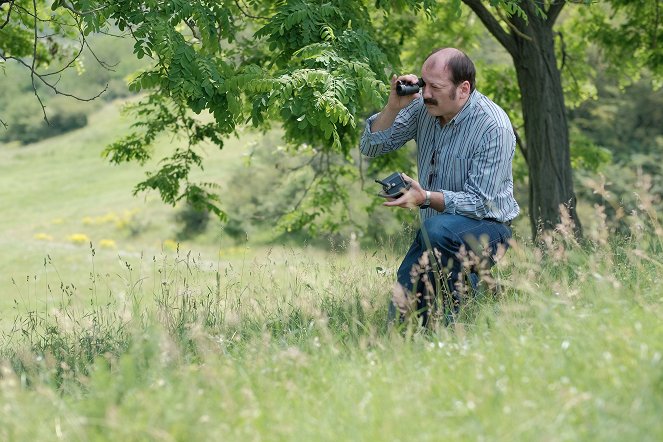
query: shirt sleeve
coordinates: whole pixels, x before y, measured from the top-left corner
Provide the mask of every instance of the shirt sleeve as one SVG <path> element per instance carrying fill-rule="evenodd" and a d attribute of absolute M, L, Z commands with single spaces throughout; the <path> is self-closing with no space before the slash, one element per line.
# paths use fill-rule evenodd
<path fill-rule="evenodd" d="M 513 156 L 515 152 L 515 136 L 510 128 L 498 127 L 487 132 L 481 139 L 479 147 L 476 152 L 470 160 L 469 174 L 462 191 L 455 192 L 446 190 L 442 190 L 445 200 L 445 206 L 444 213 L 458 214 L 477 219 L 483 219 L 489 213 L 498 210 L 495 203 L 499 198 L 505 196 L 500 194 L 505 188 L 504 183 L 510 180 Z"/>
<path fill-rule="evenodd" d="M 376 132 L 371 132 L 370 127 L 379 114 L 375 114 L 367 119 L 365 128 L 361 138 L 360 149 L 361 153 L 369 157 L 374 157 L 379 156 L 397 149 L 404 145 L 409 140 L 415 139 L 417 130 L 417 121 L 420 111 L 422 103 L 422 99 L 417 99 L 404 108 L 400 111 L 391 127 L 385 130 Z"/>

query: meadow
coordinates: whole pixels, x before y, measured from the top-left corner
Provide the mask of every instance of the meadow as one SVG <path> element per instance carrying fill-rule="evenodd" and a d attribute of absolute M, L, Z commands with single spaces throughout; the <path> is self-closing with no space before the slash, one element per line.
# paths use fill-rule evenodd
<path fill-rule="evenodd" d="M 617 233 L 598 206 L 591 210 L 586 243 L 578 244 L 564 226 L 535 246 L 519 233 L 505 258 L 491 271 L 485 289 L 469 300 L 454 324 L 423 331 L 410 322 L 394 329 L 386 326 L 386 308 L 401 252 L 399 242 L 378 244 L 373 251 L 342 247 L 331 252 L 307 246 L 225 245 L 212 233 L 186 244 L 173 241 L 172 211 L 151 195 L 131 198 L 130 188 L 144 172 L 136 166 L 109 167 L 98 155 L 104 145 L 129 124 L 108 106 L 83 130 L 24 148 L 0 147 L 0 189 L 4 215 L 0 221 L 0 293 L 0 441 L 174 440 L 314 440 L 663 441 L 663 290 L 659 285 L 663 267 L 663 232 L 648 198 L 642 197 L 640 207 L 626 208 L 628 233 Z M 255 135 L 248 134 L 218 153 L 211 150 L 207 169 L 219 174 L 236 166 L 246 145 Z"/>

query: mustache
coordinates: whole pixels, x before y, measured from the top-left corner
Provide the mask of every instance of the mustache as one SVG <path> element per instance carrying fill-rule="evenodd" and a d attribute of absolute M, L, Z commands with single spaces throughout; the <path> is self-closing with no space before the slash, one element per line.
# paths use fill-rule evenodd
<path fill-rule="evenodd" d="M 438 103 L 436 99 L 432 98 L 428 98 L 423 100 L 425 104 L 437 105 Z"/>

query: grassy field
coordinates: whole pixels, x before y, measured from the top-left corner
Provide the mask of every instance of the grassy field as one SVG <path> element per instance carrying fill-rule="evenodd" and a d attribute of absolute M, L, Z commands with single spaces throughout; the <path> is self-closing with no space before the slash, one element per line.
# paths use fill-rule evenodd
<path fill-rule="evenodd" d="M 220 250 L 218 243 L 173 244 L 172 212 L 152 196 L 131 199 L 130 188 L 143 173 L 136 167 L 111 168 L 98 157 L 101 147 L 128 124 L 108 107 L 88 129 L 35 146 L 0 148 L 0 200 L 8 202 L 0 224 L 2 282 L 0 356 L 0 441 L 97 440 L 310 440 L 663 441 L 663 289 L 659 286 L 663 265 L 661 230 L 652 211 L 636 209 L 629 218 L 633 234 L 623 238 L 602 223 L 599 210 L 582 247 L 561 230 L 538 247 L 518 240 L 490 277 L 501 289 L 470 299 L 456 323 L 424 332 L 410 323 L 396 330 L 386 327 L 386 303 L 392 288 L 399 250 L 384 245 L 378 252 L 328 253 L 311 248 L 241 246 Z M 210 152 L 210 171 L 231 167 L 243 150 L 239 141 L 233 150 Z M 84 234 L 90 241 L 71 237 Z"/>
<path fill-rule="evenodd" d="M 83 129 L 28 146 L 0 145 L 0 200 L 3 204 L 3 215 L 0 219 L 0 291 L 0 311 L 13 304 L 14 299 L 26 295 L 22 286 L 30 279 L 45 279 L 56 267 L 43 265 L 48 256 L 58 269 L 60 279 L 80 287 L 88 281 L 92 263 L 90 243 L 94 246 L 97 268 L 111 274 L 123 268 L 126 262 L 135 263 L 143 256 L 156 256 L 163 252 L 174 253 L 177 248 L 174 208 L 163 204 L 155 192 L 132 196 L 133 186 L 144 178 L 145 171 L 155 169 L 156 160 L 143 167 L 133 164 L 112 167 L 101 155 L 103 148 L 129 129 L 129 118 L 121 115 L 117 102 L 90 117 L 90 125 Z M 223 150 L 207 147 L 206 172 L 194 171 L 193 179 L 204 176 L 205 181 L 217 182 L 225 192 L 229 185 L 223 180 L 233 168 L 241 167 L 241 159 L 252 143 L 265 141 L 262 137 L 248 133 L 240 139 L 230 139 Z M 219 261 L 219 231 L 213 231 L 196 245 L 196 252 L 205 255 L 205 259 Z M 161 139 L 155 144 L 156 158 L 178 140 Z M 245 255 L 242 250 L 223 250 L 221 254 L 230 259 L 240 258 Z M 190 251 L 193 244 L 181 244 Z"/>

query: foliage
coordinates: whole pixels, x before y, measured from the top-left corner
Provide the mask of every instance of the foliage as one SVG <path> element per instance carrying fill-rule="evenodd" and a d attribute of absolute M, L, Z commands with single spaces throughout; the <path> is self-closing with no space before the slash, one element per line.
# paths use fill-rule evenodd
<path fill-rule="evenodd" d="M 570 132 L 571 144 L 571 163 L 574 169 L 581 171 L 595 172 L 604 165 L 609 164 L 612 160 L 612 155 L 611 151 L 603 147 L 597 145 L 587 136 L 573 127 Z"/>
<path fill-rule="evenodd" d="M 209 211 L 202 210 L 193 208 L 191 205 L 186 205 L 178 211 L 175 216 L 175 221 L 179 226 L 179 230 L 176 236 L 178 240 L 185 240 L 190 239 L 205 232 L 209 222 L 210 216 Z"/>
<path fill-rule="evenodd" d="M 1 55 L 3 60 L 9 57 L 27 57 L 34 56 L 37 65 L 46 65 L 55 58 L 63 56 L 63 49 L 57 39 L 51 38 L 38 39 L 35 43 L 33 32 L 42 33 L 51 25 L 56 33 L 62 33 L 65 38 L 70 38 L 76 36 L 76 30 L 69 27 L 71 23 L 68 19 L 70 15 L 66 10 L 53 10 L 52 23 L 48 23 L 48 20 L 39 20 L 35 17 L 50 17 L 49 2 L 41 0 L 36 0 L 37 15 L 35 16 L 33 8 L 33 2 L 29 0 L 16 0 L 12 2 L 2 0 L 1 4 L 3 19 L 0 34 L 2 41 Z"/>
<path fill-rule="evenodd" d="M 663 129 L 660 124 L 663 105 L 663 90 L 653 90 L 652 81 L 646 75 L 638 81 L 624 88 L 619 87 L 620 79 L 612 76 L 610 67 L 597 63 L 597 96 L 595 100 L 587 100 L 570 112 L 570 119 L 573 124 L 572 132 L 581 142 L 573 145 L 588 148 L 588 153 L 599 153 L 593 157 L 598 159 L 602 152 L 610 152 L 611 159 L 601 164 L 584 162 L 582 166 L 593 165 L 598 167 L 587 167 L 579 169 L 578 178 L 582 184 L 581 195 L 586 202 L 605 207 L 605 216 L 622 232 L 628 231 L 628 221 L 625 207 L 648 206 L 652 213 L 663 210 L 659 197 L 661 190 L 661 149 L 663 145 Z M 588 155 L 584 158 L 593 158 Z"/>
<path fill-rule="evenodd" d="M 570 112 L 570 116 L 575 125 L 594 143 L 610 150 L 620 164 L 625 165 L 631 162 L 631 157 L 635 154 L 655 154 L 661 151 L 663 144 L 663 129 L 660 123 L 663 119 L 663 89 L 655 90 L 650 78 L 644 78 L 622 89 L 616 79 L 603 70 L 598 75 L 598 89 L 596 99 L 587 101 Z"/>
<path fill-rule="evenodd" d="M 663 38 L 663 26 L 661 22 L 662 7 L 659 1 L 650 1 L 634 2 L 626 0 L 611 0 L 604 3 L 592 4 L 592 7 L 579 9 L 579 18 L 578 23 L 583 22 L 588 34 L 594 37 L 594 41 L 600 45 L 603 59 L 607 61 L 612 70 L 621 74 L 626 78 L 637 80 L 645 67 L 659 78 L 663 73 L 663 51 L 659 48 Z"/>
<path fill-rule="evenodd" d="M 351 152 L 357 144 L 363 117 L 382 106 L 388 77 L 405 66 L 412 70 L 438 41 L 471 47 L 481 33 L 477 18 L 464 12 L 462 2 L 481 14 L 481 21 L 495 34 L 519 38 L 531 19 L 552 28 L 562 8 L 566 12 L 555 29 L 559 67 L 569 72 L 564 84 L 567 96 L 586 98 L 594 92 L 587 85 L 593 70 L 581 70 L 591 37 L 616 54 L 635 53 L 620 72 L 633 73 L 645 65 L 658 75 L 661 61 L 655 46 L 659 40 L 658 2 L 647 2 L 643 9 L 621 0 L 565 7 L 566 2 L 492 1 L 489 7 L 477 0 L 455 1 L 445 5 L 430 1 L 402 0 L 369 2 L 365 0 L 314 2 L 303 0 L 237 2 L 229 0 L 218 2 L 172 0 L 165 2 L 131 0 L 126 2 L 84 1 L 37 3 L 39 14 L 48 6 L 53 10 L 52 21 L 31 20 L 29 3 L 23 0 L 2 4 L 10 19 L 0 29 L 6 42 L 3 59 L 31 56 L 39 66 L 64 53 L 42 38 L 35 53 L 27 44 L 36 24 L 38 34 L 51 25 L 65 37 L 80 36 L 82 48 L 88 35 L 116 29 L 132 37 L 135 57 L 150 60 L 150 65 L 131 80 L 131 91 L 148 95 L 132 108 L 136 119 L 135 132 L 109 146 L 104 153 L 114 164 L 130 161 L 146 162 L 153 154 L 150 146 L 160 134 L 172 133 L 182 137 L 160 163 L 160 167 L 135 187 L 135 192 L 156 189 L 164 201 L 171 204 L 184 200 L 225 218 L 216 188 L 209 183 L 191 183 L 189 174 L 204 165 L 200 151 L 209 142 L 222 148 L 224 140 L 247 122 L 263 130 L 278 122 L 294 155 L 306 144 L 322 159 L 303 201 L 283 219 L 283 225 L 293 229 L 308 228 L 334 231 L 347 222 L 350 197 L 342 183 L 359 177 Z M 518 127 L 521 121 L 513 81 L 491 85 L 493 97 L 506 103 Z M 582 142 L 576 147 L 561 146 L 584 159 L 575 163 L 592 166 L 587 160 L 595 152 Z M 491 78 L 508 79 L 510 71 L 499 68 L 488 72 Z M 399 159 L 388 164 L 404 170 L 409 167 Z M 525 148 L 516 168 L 524 166 Z M 525 147 L 527 134 L 520 134 Z"/>
<path fill-rule="evenodd" d="M 221 137 L 232 133 L 238 124 L 249 121 L 256 127 L 268 127 L 272 120 L 281 120 L 287 142 L 294 146 L 311 145 L 324 160 L 317 172 L 313 190 L 298 212 L 284 222 L 294 228 L 306 227 L 337 205 L 347 205 L 348 199 L 338 180 L 356 173 L 345 165 L 357 141 L 356 115 L 368 106 L 379 107 L 386 88 L 376 75 L 388 62 L 386 56 L 370 34 L 371 28 L 366 8 L 362 3 L 334 2 L 318 6 L 302 1 L 276 3 L 269 21 L 258 19 L 253 26 L 257 28 L 253 37 L 272 53 L 268 57 L 244 41 L 236 41 L 251 28 L 244 23 L 215 29 L 219 22 L 241 23 L 229 18 L 243 15 L 234 2 L 221 5 L 212 11 L 216 18 L 212 23 L 205 3 L 195 3 L 172 16 L 168 8 L 145 15 L 126 15 L 128 11 L 119 9 L 110 16 L 117 18 L 120 28 L 132 26 L 139 30 L 136 54 L 156 54 L 155 66 L 137 77 L 131 84 L 132 90 L 152 90 L 151 96 L 136 109 L 141 119 L 137 124 L 146 128 L 110 146 L 106 153 L 114 162 L 148 158 L 149 146 L 156 134 L 166 131 L 188 133 L 187 149 L 179 150 L 147 181 L 138 185 L 137 190 L 148 188 L 158 189 L 165 201 L 171 203 L 184 197 L 192 201 L 191 185 L 187 184 L 181 192 L 178 184 L 185 180 L 191 166 L 199 162 L 194 150 L 199 143 L 208 140 L 222 147 Z M 188 108 L 196 114 L 204 110 L 213 116 L 214 123 L 203 123 L 188 114 Z M 345 220 L 326 216 L 321 223 L 332 230 Z M 181 27 L 182 20 L 189 24 L 190 33 L 186 33 Z M 242 54 L 246 61 L 232 62 L 236 54 Z M 213 200 L 212 193 L 205 193 L 200 201 Z M 221 214 L 216 205 L 207 205 L 212 209 Z"/>

